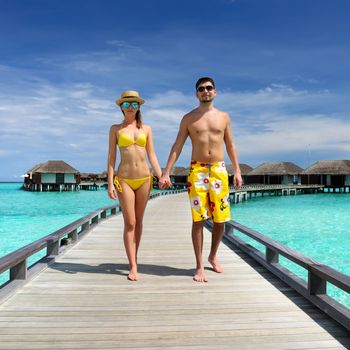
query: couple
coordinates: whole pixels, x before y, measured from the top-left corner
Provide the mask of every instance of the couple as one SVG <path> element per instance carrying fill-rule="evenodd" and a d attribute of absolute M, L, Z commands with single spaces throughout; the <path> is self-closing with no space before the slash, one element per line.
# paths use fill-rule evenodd
<path fill-rule="evenodd" d="M 216 272 L 221 273 L 223 269 L 217 260 L 216 255 L 224 230 L 224 222 L 230 220 L 228 177 L 224 162 L 224 144 L 234 169 L 234 185 L 237 189 L 242 185 L 242 181 L 236 148 L 231 129 L 230 118 L 228 114 L 215 108 L 213 102 L 216 95 L 215 83 L 210 77 L 203 77 L 196 82 L 196 95 L 199 101 L 199 106 L 183 117 L 176 140 L 171 149 L 166 167 L 162 173 L 154 148 L 151 127 L 142 123 L 140 106 L 145 102 L 136 91 L 125 91 L 116 102 L 120 107 L 125 119 L 121 124 L 111 125 L 109 137 L 108 170 L 108 196 L 116 201 L 118 197 L 124 220 L 124 243 L 129 263 L 129 270 L 128 279 L 135 282 L 138 278 L 137 271 L 137 255 L 142 233 L 142 222 L 152 183 L 152 178 L 146 160 L 146 153 L 155 176 L 159 178 L 159 188 L 165 188 L 171 185 L 169 174 L 180 154 L 188 135 L 192 142 L 191 166 L 188 177 L 188 190 L 193 221 L 192 230 L 192 239 L 196 261 L 196 268 L 194 280 L 200 282 L 207 282 L 202 261 L 203 235 L 204 221 L 212 217 L 214 224 L 211 248 L 208 260 Z M 114 176 L 117 145 L 120 152 L 120 162 L 116 176 Z"/>

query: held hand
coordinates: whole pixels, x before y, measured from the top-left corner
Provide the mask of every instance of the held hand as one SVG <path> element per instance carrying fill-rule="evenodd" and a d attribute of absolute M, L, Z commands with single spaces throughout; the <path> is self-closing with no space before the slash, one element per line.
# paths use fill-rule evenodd
<path fill-rule="evenodd" d="M 159 187 L 160 189 L 169 188 L 172 184 L 170 180 L 169 176 L 167 176 L 163 175 L 159 180 Z"/>
<path fill-rule="evenodd" d="M 236 175 L 235 173 L 234 178 L 234 187 L 235 189 L 239 189 L 242 185 L 243 181 L 241 175 L 242 174 L 238 174 Z"/>
<path fill-rule="evenodd" d="M 167 186 L 166 182 L 160 179 L 158 183 L 159 184 L 159 188 L 162 189 L 168 188 L 167 187 Z"/>
<path fill-rule="evenodd" d="M 165 184 L 165 188 L 169 188 L 173 185 L 170 180 L 168 181 L 166 181 Z"/>

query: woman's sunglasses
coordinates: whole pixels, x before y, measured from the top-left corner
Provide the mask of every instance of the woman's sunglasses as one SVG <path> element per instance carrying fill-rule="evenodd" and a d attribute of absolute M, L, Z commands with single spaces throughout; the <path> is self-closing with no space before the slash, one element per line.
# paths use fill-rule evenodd
<path fill-rule="evenodd" d="M 214 87 L 210 85 L 208 86 L 202 86 L 198 87 L 197 91 L 200 92 L 204 92 L 205 90 L 210 91 L 214 90 Z"/>
<path fill-rule="evenodd" d="M 139 103 L 137 102 L 123 102 L 122 104 L 123 108 L 127 109 L 128 108 L 129 108 L 131 104 L 131 106 L 133 109 L 137 109 L 139 107 Z"/>

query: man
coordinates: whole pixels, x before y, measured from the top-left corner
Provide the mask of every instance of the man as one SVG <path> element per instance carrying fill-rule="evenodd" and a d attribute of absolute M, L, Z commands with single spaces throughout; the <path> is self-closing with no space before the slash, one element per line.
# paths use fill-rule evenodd
<path fill-rule="evenodd" d="M 192 231 L 192 238 L 196 261 L 196 269 L 194 280 L 200 282 L 207 282 L 207 278 L 204 272 L 204 266 L 202 260 L 203 236 L 203 228 L 206 219 L 212 218 L 214 223 L 210 253 L 208 259 L 215 272 L 222 273 L 223 269 L 217 260 L 216 254 L 224 232 L 224 222 L 229 221 L 230 216 L 228 178 L 224 160 L 224 144 L 234 169 L 234 185 L 237 189 L 242 185 L 242 181 L 237 152 L 232 133 L 230 118 L 228 114 L 215 108 L 213 102 L 216 95 L 215 84 L 212 78 L 204 77 L 198 80 L 196 84 L 196 95 L 199 101 L 199 107 L 184 116 L 181 122 L 176 140 L 170 152 L 166 167 L 159 182 L 161 187 L 168 186 L 170 182 L 169 173 L 180 154 L 188 135 L 192 142 L 191 165 L 188 178 L 188 191 L 190 199 L 193 220 Z"/>

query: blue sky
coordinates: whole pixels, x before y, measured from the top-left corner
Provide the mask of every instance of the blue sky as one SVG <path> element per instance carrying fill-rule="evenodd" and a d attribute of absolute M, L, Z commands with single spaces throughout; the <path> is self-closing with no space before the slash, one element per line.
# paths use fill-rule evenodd
<path fill-rule="evenodd" d="M 216 107 L 230 113 L 240 161 L 255 167 L 264 162 L 275 161 L 292 161 L 303 168 L 320 159 L 350 159 L 349 95 L 350 91 L 350 20 L 350 2 L 346 0 L 176 0 L 119 1 L 105 0 L 0 0 L 0 181 L 21 181 L 20 176 L 34 165 L 49 160 L 63 159 L 81 172 L 100 172 L 105 171 L 109 126 L 122 120 L 122 116 L 114 101 L 124 89 L 137 89 L 146 100 L 143 110 L 144 123 L 152 125 L 158 159 L 164 166 L 182 116 L 197 105 L 194 88 L 195 81 L 201 76 L 213 76 L 217 85 Z M 190 144 L 188 141 L 176 165 L 187 166 L 190 159 Z"/>

